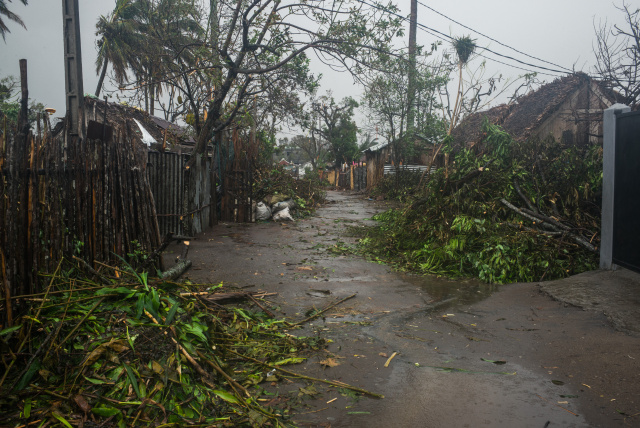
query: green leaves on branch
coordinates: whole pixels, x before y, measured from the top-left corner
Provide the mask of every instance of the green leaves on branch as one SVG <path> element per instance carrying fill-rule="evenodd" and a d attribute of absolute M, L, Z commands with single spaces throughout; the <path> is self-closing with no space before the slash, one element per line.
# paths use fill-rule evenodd
<path fill-rule="evenodd" d="M 485 124 L 486 137 L 477 154 L 467 149 L 459 149 L 447 173 L 443 168 L 433 173 L 425 187 L 415 185 L 407 195 L 404 206 L 376 216 L 379 225 L 369 230 L 361 241 L 362 249 L 377 259 L 389 262 L 401 269 L 435 275 L 475 277 L 491 283 L 527 282 L 559 278 L 597 268 L 597 256 L 576 241 L 586 242 L 597 248 L 599 239 L 602 150 L 600 146 L 579 147 L 565 147 L 554 140 L 517 142 L 497 126 Z M 501 200 L 510 201 L 511 206 L 523 206 L 540 216 L 554 219 L 561 228 L 532 216 L 525 217 L 504 205 Z"/>
<path fill-rule="evenodd" d="M 269 383 L 281 379 L 268 376 L 270 366 L 282 367 L 304 361 L 307 353 L 325 345 L 321 338 L 298 338 L 282 330 L 292 328 L 283 321 L 270 318 L 260 310 L 255 312 L 251 307 L 221 307 L 198 297 L 191 292 L 227 292 L 223 287 L 195 286 L 168 282 L 151 284 L 118 282 L 104 288 L 79 274 L 76 266 L 72 272 L 47 276 L 47 293 L 36 321 L 34 314 L 24 315 L 22 324 L 0 331 L 3 345 L 12 350 L 5 355 L 14 365 L 0 386 L 5 393 L 0 397 L 0 426 L 34 425 L 45 420 L 61 426 L 77 426 L 83 414 L 90 413 L 98 424 L 107 421 L 117 427 L 170 425 L 183 426 L 196 424 L 212 426 L 221 421 L 230 426 L 284 426 L 283 409 L 264 405 L 272 396 L 261 385 L 269 377 Z M 28 341 L 35 353 L 18 352 L 23 341 Z"/>

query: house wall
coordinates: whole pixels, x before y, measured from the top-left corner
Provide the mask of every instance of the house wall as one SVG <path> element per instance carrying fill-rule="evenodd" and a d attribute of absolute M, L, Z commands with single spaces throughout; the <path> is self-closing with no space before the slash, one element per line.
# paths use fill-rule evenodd
<path fill-rule="evenodd" d="M 594 85 L 585 85 L 577 91 L 562 104 L 555 113 L 540 125 L 531 135 L 543 139 L 551 136 L 560 141 L 564 141 L 570 145 L 584 145 L 588 143 L 597 143 L 602 141 L 602 116 L 604 109 L 608 108 L 611 104 Z"/>
<path fill-rule="evenodd" d="M 367 182 L 367 190 L 374 188 L 384 176 L 384 165 L 390 153 L 390 145 L 374 152 L 367 151 L 366 154 Z"/>

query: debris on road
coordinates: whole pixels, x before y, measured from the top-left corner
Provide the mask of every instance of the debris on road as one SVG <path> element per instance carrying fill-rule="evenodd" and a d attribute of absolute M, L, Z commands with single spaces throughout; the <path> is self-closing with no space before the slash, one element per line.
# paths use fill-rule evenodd
<path fill-rule="evenodd" d="M 48 285 L 43 293 L 36 296 L 17 296 L 27 305 L 16 326 L 0 330 L 6 369 L 0 383 L 0 425 L 8 426 L 56 423 L 71 427 L 99 423 L 110 423 L 116 426 L 140 426 L 210 424 L 265 426 L 281 426 L 291 404 L 284 400 L 269 406 L 259 399 L 268 392 L 261 385 L 264 381 L 277 382 L 276 371 L 285 376 L 338 385 L 326 380 L 318 380 L 283 369 L 283 365 L 301 363 L 312 353 L 325 347 L 321 337 L 296 337 L 287 332 L 292 325 L 275 317 L 260 298 L 277 293 L 240 292 L 209 284 L 192 285 L 159 279 L 151 280 L 145 272 L 137 272 L 129 267 L 107 267 L 85 274 L 81 265 L 63 262 L 53 274 L 47 275 Z M 376 397 L 380 396 L 340 382 L 339 386 Z M 243 299 L 248 305 L 222 306 L 224 301 Z M 104 273 L 119 271 L 119 279 Z"/>

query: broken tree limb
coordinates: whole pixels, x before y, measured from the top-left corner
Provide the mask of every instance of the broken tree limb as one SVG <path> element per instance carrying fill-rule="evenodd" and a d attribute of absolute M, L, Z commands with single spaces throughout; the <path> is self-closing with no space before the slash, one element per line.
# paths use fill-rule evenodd
<path fill-rule="evenodd" d="M 518 230 L 524 230 L 540 234 L 543 234 L 549 236 L 558 236 L 563 234 L 565 232 L 557 231 L 546 231 L 540 230 L 522 225 L 508 222 L 505 223 L 508 226 Z"/>
<path fill-rule="evenodd" d="M 563 231 L 575 242 L 590 252 L 597 253 L 598 251 L 593 245 L 584 238 L 572 232 L 572 228 L 569 227 L 552 218 L 532 211 L 524 208 L 518 208 L 504 199 L 500 199 L 502 203 L 509 208 L 524 217 L 538 224 L 542 225 L 546 223 L 553 231 L 558 232 Z"/>
<path fill-rule="evenodd" d="M 526 213 L 519 208 L 508 202 L 507 200 L 503 198 L 499 201 L 504 205 L 513 211 L 526 218 L 536 223 L 540 223 L 540 219 Z"/>
<path fill-rule="evenodd" d="M 393 353 L 387 360 L 384 365 L 385 368 L 388 368 L 389 366 L 389 365 L 393 359 L 394 358 L 398 355 L 398 352 L 393 352 Z"/>
<path fill-rule="evenodd" d="M 521 189 L 517 182 L 514 178 L 513 183 L 514 188 L 518 194 L 525 203 L 529 208 L 532 211 L 537 213 L 538 211 Z"/>
<path fill-rule="evenodd" d="M 384 395 L 371 392 L 342 382 L 310 377 L 287 370 L 280 367 L 272 365 L 242 354 L 236 352 L 230 349 L 227 349 L 228 352 L 237 356 L 267 367 L 281 372 L 293 377 L 295 377 L 307 380 L 325 383 L 330 385 L 355 391 L 369 396 L 375 398 L 384 398 Z"/>
<path fill-rule="evenodd" d="M 569 236 L 578 244 L 589 251 L 596 254 L 599 252 L 597 248 L 591 244 L 585 239 L 578 235 L 572 233 L 568 233 Z"/>
<path fill-rule="evenodd" d="M 353 294 L 353 295 L 347 297 L 328 306 L 322 310 L 311 316 L 301 321 L 295 323 L 289 324 L 292 326 L 297 326 L 303 324 L 312 320 L 316 318 L 330 309 L 350 299 L 355 297 L 357 294 Z"/>
<path fill-rule="evenodd" d="M 180 296 L 198 296 L 202 297 L 206 300 L 214 301 L 232 299 L 236 299 L 245 298 L 249 295 L 255 298 L 264 298 L 264 297 L 277 295 L 279 293 L 253 292 L 242 292 L 244 291 L 235 292 L 213 293 L 209 291 L 205 291 L 203 292 L 184 292 L 180 293 Z"/>
<path fill-rule="evenodd" d="M 598 250 L 591 243 L 581 236 L 573 232 L 574 229 L 570 227 L 565 225 L 558 221 L 552 218 L 539 213 L 534 213 L 526 209 L 521 209 L 526 213 L 530 214 L 544 221 L 553 226 L 566 231 L 569 237 L 570 237 L 578 244 L 589 251 L 594 253 L 598 253 Z"/>
<path fill-rule="evenodd" d="M 217 301 L 237 299 L 248 299 L 252 293 L 243 292 L 242 290 L 238 292 L 234 292 L 214 293 L 206 292 L 207 296 L 202 296 L 203 299 L 209 301 Z"/>
<path fill-rule="evenodd" d="M 275 316 L 272 312 L 267 309 L 257 301 L 257 300 L 252 294 L 248 294 L 249 299 L 253 301 L 253 303 L 257 305 L 263 312 L 269 316 L 269 317 L 274 318 Z"/>
<path fill-rule="evenodd" d="M 535 217 L 538 219 L 538 222 L 543 221 L 548 223 L 553 226 L 563 230 L 570 231 L 574 229 L 552 218 L 538 212 L 538 213 L 529 210 L 525 208 L 522 208 L 522 211 Z"/>
<path fill-rule="evenodd" d="M 192 264 L 192 260 L 181 260 L 172 268 L 162 273 L 161 278 L 163 280 L 174 280 L 181 276 Z"/>

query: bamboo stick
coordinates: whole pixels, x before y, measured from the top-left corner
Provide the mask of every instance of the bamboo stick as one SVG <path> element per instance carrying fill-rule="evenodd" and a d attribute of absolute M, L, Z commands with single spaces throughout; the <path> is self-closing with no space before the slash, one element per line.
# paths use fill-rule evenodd
<path fill-rule="evenodd" d="M 305 319 L 295 323 L 289 324 L 292 326 L 297 326 L 303 324 L 312 320 L 316 318 L 330 309 L 352 298 L 356 297 L 357 294 L 352 294 L 354 295 L 349 296 L 334 303 L 328 306 L 322 310 L 311 316 Z"/>
<path fill-rule="evenodd" d="M 371 392 L 367 390 L 344 383 L 343 382 L 327 380 L 303 375 L 263 362 L 253 358 L 236 352 L 228 348 L 227 351 L 237 356 L 256 363 L 295 377 L 303 379 L 325 383 L 330 385 L 355 391 L 376 398 L 384 398 L 384 395 Z"/>

